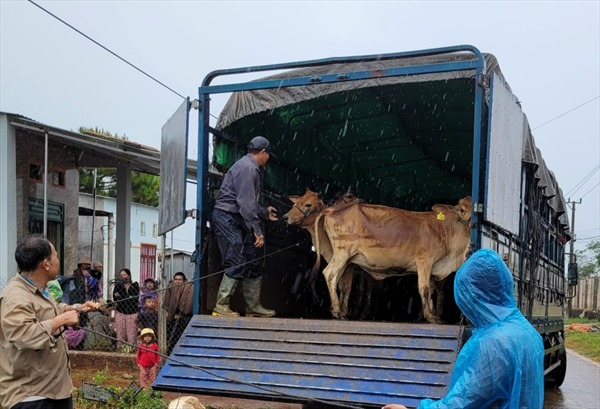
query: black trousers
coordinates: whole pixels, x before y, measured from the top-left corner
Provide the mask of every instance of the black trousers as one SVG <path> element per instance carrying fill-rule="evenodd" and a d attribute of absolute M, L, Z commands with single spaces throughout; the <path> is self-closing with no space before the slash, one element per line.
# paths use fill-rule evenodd
<path fill-rule="evenodd" d="M 170 355 L 173 349 L 189 323 L 192 317 L 190 316 L 180 316 L 171 322 L 167 322 L 167 355 Z"/>
<path fill-rule="evenodd" d="M 252 232 L 247 231 L 242 218 L 239 214 L 234 214 L 218 209 L 214 209 L 212 219 L 212 226 L 214 230 L 223 261 L 223 265 L 226 275 L 234 279 L 255 278 L 260 276 L 259 263 L 256 259 L 256 250 L 254 246 L 254 242 L 255 238 Z"/>
<path fill-rule="evenodd" d="M 22 402 L 15 405 L 10 409 L 73 409 L 73 402 L 71 397 L 67 398 L 58 400 L 50 399 L 49 398 L 35 401 L 27 402 Z"/>

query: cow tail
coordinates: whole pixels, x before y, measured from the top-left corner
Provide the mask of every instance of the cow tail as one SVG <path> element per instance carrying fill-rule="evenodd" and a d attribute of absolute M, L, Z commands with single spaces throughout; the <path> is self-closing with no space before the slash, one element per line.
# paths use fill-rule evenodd
<path fill-rule="evenodd" d="M 317 216 L 315 223 L 315 242 L 314 244 L 316 253 L 316 257 L 315 262 L 311 270 L 307 271 L 309 285 L 311 290 L 314 302 L 318 304 L 318 303 L 322 302 L 317 291 L 317 279 L 320 268 L 320 264 L 321 258 L 319 240 L 319 224 L 321 217 L 322 213 Z"/>
<path fill-rule="evenodd" d="M 321 257 L 320 250 L 320 241 L 319 234 L 321 219 L 324 213 L 325 212 L 321 212 L 317 217 L 315 221 L 315 243 L 316 259 L 311 271 L 312 281 L 317 281 L 315 280 L 320 269 L 320 261 Z"/>

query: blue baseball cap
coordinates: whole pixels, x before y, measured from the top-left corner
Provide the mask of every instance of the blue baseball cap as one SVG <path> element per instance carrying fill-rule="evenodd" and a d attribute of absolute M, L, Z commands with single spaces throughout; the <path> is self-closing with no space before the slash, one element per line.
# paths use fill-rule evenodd
<path fill-rule="evenodd" d="M 268 140 L 265 137 L 261 136 L 256 136 L 249 141 L 248 148 L 250 150 L 265 150 L 269 153 L 271 157 L 276 158 L 277 158 L 275 154 L 273 153 L 272 146 Z"/>

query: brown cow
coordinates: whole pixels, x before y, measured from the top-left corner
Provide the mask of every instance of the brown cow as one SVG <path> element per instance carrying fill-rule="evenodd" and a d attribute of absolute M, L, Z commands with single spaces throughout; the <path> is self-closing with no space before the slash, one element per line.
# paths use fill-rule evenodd
<path fill-rule="evenodd" d="M 428 322 L 441 322 L 433 307 L 430 279 L 442 280 L 461 266 L 465 259 L 469 244 L 469 225 L 471 214 L 471 197 L 464 197 L 456 206 L 435 204 L 430 212 L 416 212 L 382 206 L 359 203 L 344 204 L 327 208 L 315 192 L 309 190 L 301 197 L 289 196 L 295 206 L 283 217 L 288 223 L 305 227 L 311 233 L 318 257 L 322 255 L 329 263 L 323 272 L 328 286 L 334 318 L 343 318 L 336 289 L 342 275 L 350 263 L 359 266 L 375 279 L 380 280 L 388 276 L 417 271 L 419 291 L 422 300 L 424 316 Z"/>
<path fill-rule="evenodd" d="M 289 225 L 297 225 L 309 231 L 312 239 L 312 243 L 315 248 L 320 247 L 321 254 L 328 263 L 333 253 L 328 241 L 320 243 L 318 247 L 315 240 L 315 235 L 314 224 L 317 216 L 328 207 L 321 199 L 319 193 L 311 192 L 308 188 L 306 194 L 309 193 L 316 198 L 314 206 L 308 206 L 305 212 L 298 212 L 296 218 L 289 216 L 291 211 L 282 217 Z M 340 318 L 346 318 L 349 310 L 349 300 L 354 274 L 362 274 L 353 265 L 349 265 L 341 277 L 338 284 L 340 293 Z M 334 206 L 342 206 L 356 202 L 363 203 L 356 195 L 348 190 L 347 192 L 341 192 L 337 194 L 335 200 L 329 205 Z M 366 282 L 368 286 L 367 299 L 364 305 L 368 306 L 372 288 L 372 279 Z M 319 263 L 318 259 L 313 268 L 313 275 L 315 275 L 319 268 Z M 294 203 L 299 196 L 293 195 L 288 198 Z M 326 236 L 321 236 L 326 240 Z M 313 286 L 313 292 L 315 291 Z"/>

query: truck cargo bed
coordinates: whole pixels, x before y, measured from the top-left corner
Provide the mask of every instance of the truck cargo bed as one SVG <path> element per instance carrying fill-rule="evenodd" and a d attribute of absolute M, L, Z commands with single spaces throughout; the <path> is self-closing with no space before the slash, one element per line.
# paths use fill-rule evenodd
<path fill-rule="evenodd" d="M 374 322 L 272 318 L 231 318 L 195 315 L 152 386 L 159 390 L 302 403 L 315 403 L 315 399 L 333 404 L 352 404 L 381 407 L 385 403 L 401 403 L 407 406 L 417 406 L 421 399 L 442 397 L 447 390 L 461 337 L 460 325 L 407 324 Z"/>

